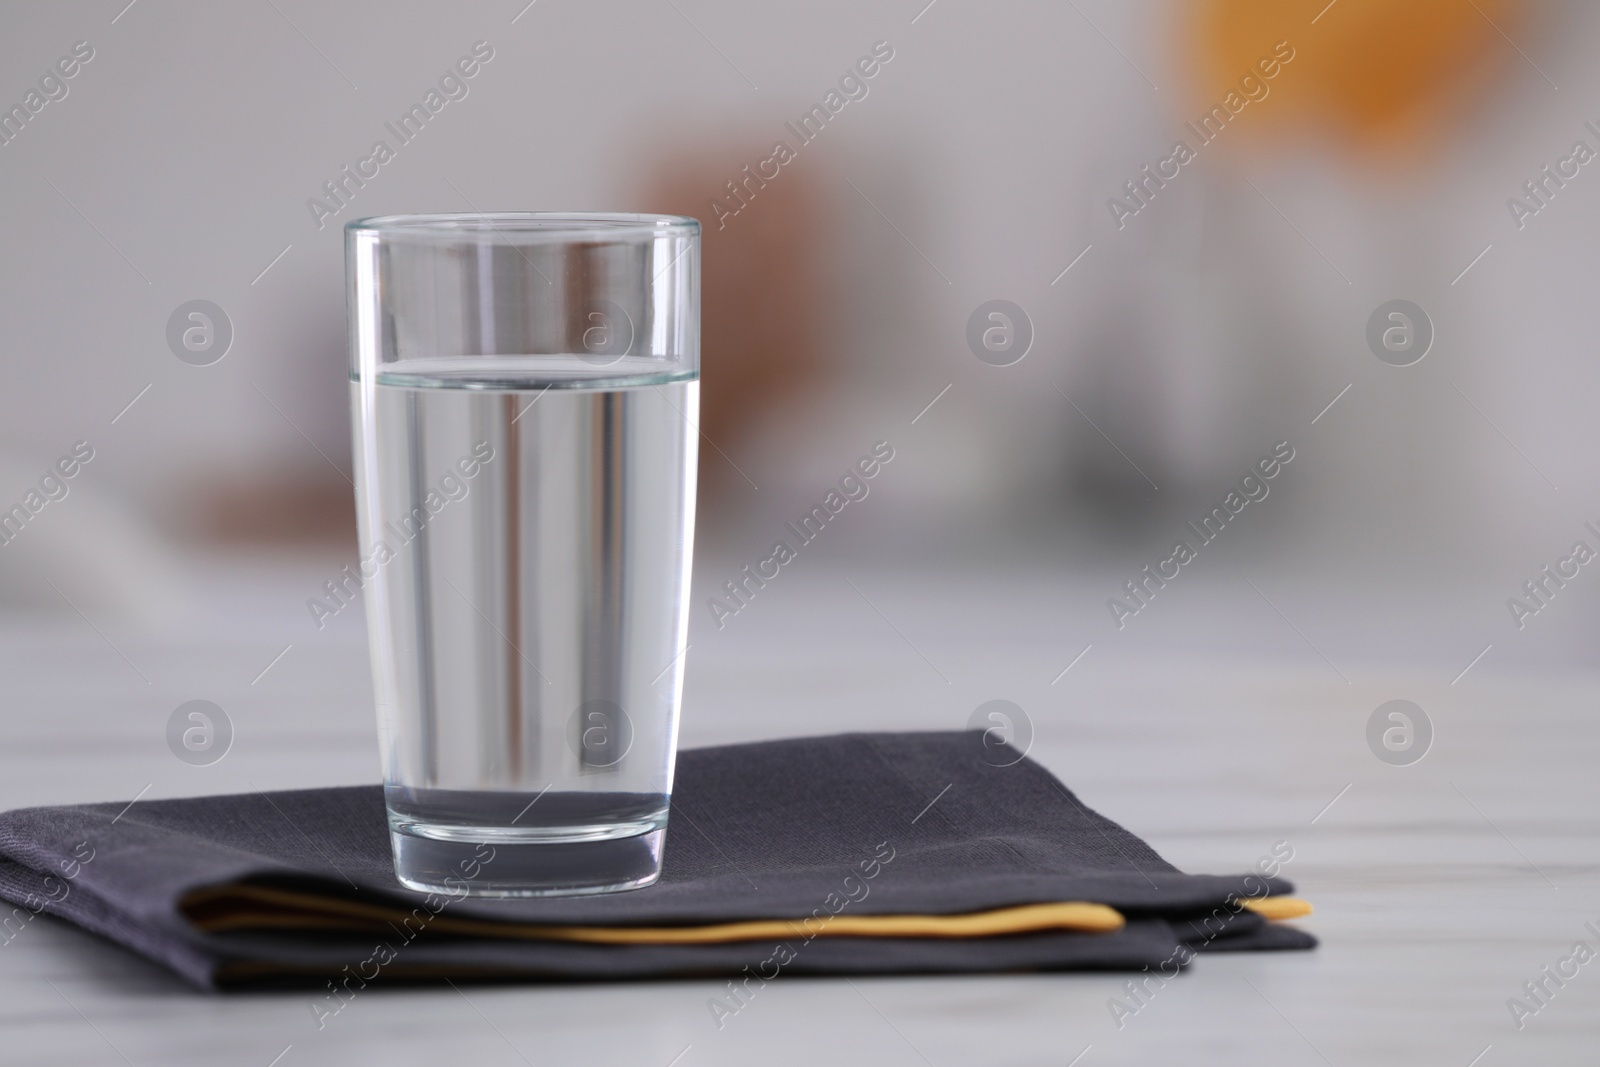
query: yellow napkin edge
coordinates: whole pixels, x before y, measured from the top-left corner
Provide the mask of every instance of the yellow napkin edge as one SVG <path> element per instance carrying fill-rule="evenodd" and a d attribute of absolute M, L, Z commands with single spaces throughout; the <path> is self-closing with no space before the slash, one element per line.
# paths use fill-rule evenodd
<path fill-rule="evenodd" d="M 1301 918 L 1313 914 L 1314 908 L 1310 902 L 1300 898 L 1288 896 L 1276 896 L 1260 898 L 1249 898 L 1242 901 L 1245 907 L 1271 921 L 1281 921 Z"/>
<path fill-rule="evenodd" d="M 974 938 L 1052 931 L 1110 933 L 1125 926 L 1123 914 L 1104 904 L 1077 901 L 1037 903 L 960 914 L 816 915 L 803 919 L 765 919 L 711 924 L 652 927 L 512 923 L 340 900 L 268 886 L 237 884 L 195 890 L 179 903 L 191 924 L 203 932 L 269 928 L 391 928 L 393 923 L 426 925 L 459 935 L 601 944 L 709 944 L 800 937 Z M 1313 913 L 1310 903 L 1294 897 L 1243 899 L 1243 906 L 1271 921 L 1299 918 Z"/>

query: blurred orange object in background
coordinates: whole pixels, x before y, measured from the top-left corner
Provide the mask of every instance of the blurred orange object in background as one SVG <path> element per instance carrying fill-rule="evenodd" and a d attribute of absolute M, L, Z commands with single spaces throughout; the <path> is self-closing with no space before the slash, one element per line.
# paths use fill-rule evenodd
<path fill-rule="evenodd" d="M 1530 0 L 1292 0 L 1197 0 L 1181 32 L 1190 31 L 1198 92 L 1207 106 L 1233 90 L 1278 41 L 1288 41 L 1296 55 L 1271 85 L 1270 99 L 1242 126 L 1248 136 L 1281 135 L 1285 126 L 1328 130 L 1353 150 L 1382 153 L 1387 165 L 1434 149 L 1483 93 L 1492 79 L 1520 60 L 1518 39 L 1532 24 Z"/>
<path fill-rule="evenodd" d="M 797 404 L 800 394 L 824 385 L 826 356 L 819 334 L 819 315 L 824 314 L 826 202 L 812 175 L 790 169 L 753 192 L 751 207 L 719 221 L 710 202 L 714 199 L 733 200 L 728 190 L 749 168 L 746 164 L 767 154 L 760 139 L 725 134 L 673 155 L 658 168 L 641 193 L 649 210 L 697 217 L 703 225 L 702 290 L 702 361 L 700 487 L 702 504 L 714 510 L 753 485 L 729 456 L 742 452 L 777 412 Z"/>

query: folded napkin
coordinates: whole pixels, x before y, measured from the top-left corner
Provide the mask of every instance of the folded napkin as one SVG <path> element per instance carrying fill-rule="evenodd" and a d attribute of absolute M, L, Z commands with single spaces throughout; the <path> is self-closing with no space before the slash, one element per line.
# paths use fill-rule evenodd
<path fill-rule="evenodd" d="M 686 750 L 680 753 L 661 880 L 646 889 L 589 897 L 490 899 L 411 892 L 394 879 L 381 787 L 367 786 L 19 810 L 0 815 L 0 897 L 15 905 L 0 936 L 9 939 L 39 913 L 57 915 L 151 958 L 207 989 L 307 981 L 352 989 L 378 978 L 626 979 L 674 975 L 723 975 L 766 981 L 780 973 L 834 974 L 1146 968 L 1174 973 L 1201 950 L 1310 949 L 1314 937 L 1272 921 L 1309 912 L 1280 877 L 1184 875 L 1122 827 L 1091 810 L 1031 759 L 995 767 L 993 740 L 977 732 L 843 735 Z"/>

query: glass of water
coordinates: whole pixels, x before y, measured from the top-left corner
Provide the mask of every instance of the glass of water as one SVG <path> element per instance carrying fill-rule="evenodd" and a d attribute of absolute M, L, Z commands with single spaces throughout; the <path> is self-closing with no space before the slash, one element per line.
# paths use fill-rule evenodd
<path fill-rule="evenodd" d="M 367 611 L 391 841 L 398 880 L 413 889 L 450 894 L 529 896 L 602 892 L 648 886 L 659 874 L 672 783 L 684 659 L 696 483 L 699 339 L 699 223 L 689 218 L 629 214 L 506 213 L 390 216 L 359 220 L 346 226 L 351 385 L 361 578 Z"/>

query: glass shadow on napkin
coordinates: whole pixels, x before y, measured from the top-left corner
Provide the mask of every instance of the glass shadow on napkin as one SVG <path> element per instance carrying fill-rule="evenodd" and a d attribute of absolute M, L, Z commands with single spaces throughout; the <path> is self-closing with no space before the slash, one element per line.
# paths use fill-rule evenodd
<path fill-rule="evenodd" d="M 593 980 L 689 975 L 852 974 L 1183 967 L 1197 950 L 1310 949 L 1312 935 L 1265 919 L 1256 909 L 1294 915 L 1288 881 L 1256 875 L 1218 876 L 1179 873 L 1136 836 L 1090 809 L 1033 760 L 994 767 L 993 740 L 976 731 L 837 735 L 685 750 L 679 756 L 662 879 L 649 888 L 603 896 L 502 899 L 411 892 L 393 877 L 381 786 L 366 786 L 18 810 L 0 815 L 0 896 L 16 905 L 12 917 L 55 914 L 163 964 L 202 988 L 313 982 L 356 988 L 376 979 L 501 978 Z M 463 889 L 480 871 L 464 870 Z"/>

